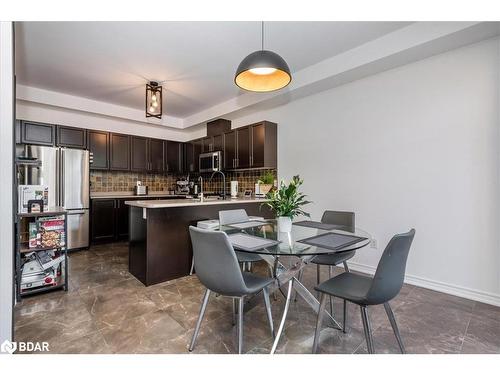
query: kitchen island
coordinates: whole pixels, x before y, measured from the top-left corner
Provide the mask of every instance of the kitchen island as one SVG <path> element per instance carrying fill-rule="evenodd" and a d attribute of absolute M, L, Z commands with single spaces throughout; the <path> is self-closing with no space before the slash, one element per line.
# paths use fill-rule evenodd
<path fill-rule="evenodd" d="M 147 286 L 188 275 L 190 270 L 192 255 L 191 241 L 189 235 L 189 226 L 197 224 L 199 220 L 217 219 L 219 210 L 245 209 L 248 214 L 268 218 L 273 218 L 272 211 L 265 206 L 261 206 L 265 199 L 244 198 L 223 200 L 209 199 L 202 202 L 192 199 L 144 200 L 125 201 L 129 207 L 129 272 Z"/>

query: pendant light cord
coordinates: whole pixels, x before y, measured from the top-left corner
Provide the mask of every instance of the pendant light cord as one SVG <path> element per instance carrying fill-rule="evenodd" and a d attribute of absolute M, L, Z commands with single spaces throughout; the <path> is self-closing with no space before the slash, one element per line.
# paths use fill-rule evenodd
<path fill-rule="evenodd" d="M 264 21 L 262 21 L 261 24 L 261 49 L 264 50 Z"/>

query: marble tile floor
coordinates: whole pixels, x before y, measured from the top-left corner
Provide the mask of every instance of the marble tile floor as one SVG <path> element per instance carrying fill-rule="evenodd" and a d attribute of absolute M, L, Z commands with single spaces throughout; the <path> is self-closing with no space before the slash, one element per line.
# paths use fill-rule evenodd
<path fill-rule="evenodd" d="M 193 332 L 204 289 L 195 276 L 181 278 L 147 288 L 128 273 L 128 249 L 125 243 L 93 246 L 90 250 L 69 254 L 70 287 L 68 292 L 60 291 L 27 298 L 15 306 L 15 341 L 49 341 L 51 353 L 185 353 Z M 408 353 L 500 353 L 500 308 L 405 284 L 400 295 L 391 302 Z M 236 327 L 232 325 L 230 299 L 212 296 L 206 314 L 194 353 L 235 353 L 237 340 Z M 277 353 L 310 353 L 314 334 L 316 315 L 300 298 L 292 304 Z M 349 330 L 347 334 L 325 326 L 320 335 L 320 353 L 367 353 L 358 306 L 349 304 Z M 269 353 L 272 343 L 263 303 L 244 314 L 244 351 L 248 353 Z M 373 329 L 375 352 L 380 353 L 399 353 L 397 344 L 382 306 L 368 308 Z M 284 303 L 283 297 L 279 294 L 272 304 L 275 327 L 279 324 Z M 308 266 L 304 275 L 305 286 L 312 289 L 315 281 L 315 266 Z M 342 302 L 334 298 L 335 317 L 342 319 Z M 266 273 L 266 269 L 257 267 L 256 272 Z"/>

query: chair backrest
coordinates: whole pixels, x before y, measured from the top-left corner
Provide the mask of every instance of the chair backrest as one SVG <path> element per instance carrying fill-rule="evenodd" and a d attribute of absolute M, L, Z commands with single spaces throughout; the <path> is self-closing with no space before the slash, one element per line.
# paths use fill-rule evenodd
<path fill-rule="evenodd" d="M 355 212 L 336 211 L 332 211 L 326 210 L 323 214 L 321 221 L 322 223 L 329 224 L 340 225 L 346 227 L 345 231 L 346 230 L 351 232 L 355 232 Z"/>
<path fill-rule="evenodd" d="M 236 209 L 234 210 L 229 210 L 219 211 L 219 219 L 220 225 L 225 225 L 244 222 L 249 220 L 249 218 L 245 210 L 243 209 Z"/>
<path fill-rule="evenodd" d="M 222 295 L 233 296 L 239 296 L 244 295 L 247 289 L 232 245 L 229 241 L 226 233 L 224 232 L 201 229 L 190 225 L 189 229 L 192 243 L 196 273 L 201 283 L 210 290 Z"/>
<path fill-rule="evenodd" d="M 379 304 L 384 303 L 397 296 L 400 291 L 404 281 L 405 271 L 408 255 L 415 233 L 415 229 L 411 229 L 409 232 L 395 235 L 388 243 L 383 253 L 378 265 L 370 288 L 366 297 L 370 304 Z"/>

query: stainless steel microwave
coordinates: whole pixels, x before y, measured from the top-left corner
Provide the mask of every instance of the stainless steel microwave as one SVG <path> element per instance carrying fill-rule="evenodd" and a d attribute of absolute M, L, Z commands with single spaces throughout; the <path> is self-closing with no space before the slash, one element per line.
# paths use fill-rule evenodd
<path fill-rule="evenodd" d="M 215 152 L 203 153 L 199 155 L 199 172 L 211 172 L 218 171 L 222 170 L 222 154 L 220 150 Z"/>

